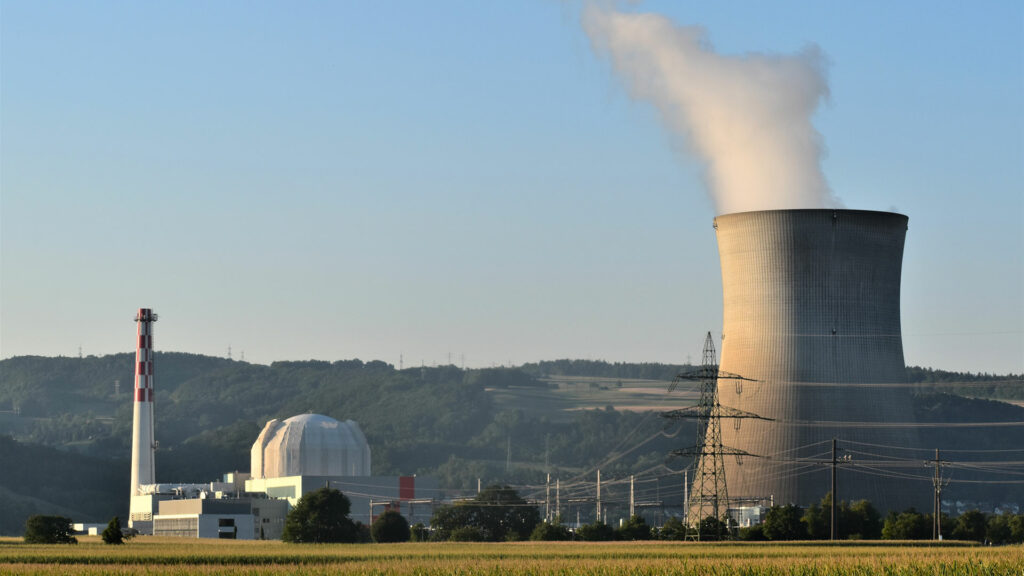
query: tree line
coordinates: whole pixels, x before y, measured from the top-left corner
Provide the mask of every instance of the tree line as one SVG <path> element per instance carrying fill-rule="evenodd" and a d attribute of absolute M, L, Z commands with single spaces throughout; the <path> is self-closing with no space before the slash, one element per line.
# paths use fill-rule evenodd
<path fill-rule="evenodd" d="M 537 505 L 524 499 L 510 486 L 492 485 L 484 489 L 474 498 L 438 507 L 432 516 L 429 528 L 421 524 L 411 525 L 396 511 L 388 511 L 377 518 L 370 528 L 348 520 L 350 502 L 340 491 L 325 487 L 304 496 L 289 514 L 283 539 L 287 542 L 341 542 L 458 541 L 491 542 L 532 540 L 552 541 L 565 540 L 594 541 L 686 540 L 699 536 L 701 540 L 734 539 L 752 541 L 826 540 L 831 537 L 831 495 L 805 509 L 795 505 L 774 506 L 767 510 L 763 523 L 738 529 L 723 525 L 717 518 L 705 518 L 699 527 L 688 527 L 680 518 L 671 518 L 660 527 L 649 526 L 642 516 L 636 514 L 616 528 L 598 521 L 572 530 L 556 517 L 552 522 L 542 521 Z M 932 540 L 932 516 L 912 509 L 882 517 L 869 501 L 837 502 L 837 540 Z M 988 514 L 973 509 L 955 517 L 941 516 L 943 538 L 999 545 L 1024 543 L 1024 514 Z"/>

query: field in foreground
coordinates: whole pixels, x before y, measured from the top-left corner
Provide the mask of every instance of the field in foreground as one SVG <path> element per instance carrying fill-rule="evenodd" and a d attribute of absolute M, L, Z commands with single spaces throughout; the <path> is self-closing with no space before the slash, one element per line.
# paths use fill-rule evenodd
<path fill-rule="evenodd" d="M 647 575 L 661 574 L 743 576 L 796 574 L 834 576 L 884 574 L 892 576 L 941 575 L 1024 575 L 1024 547 L 941 546 L 901 545 L 723 544 L 671 543 L 557 543 L 346 545 L 288 545 L 277 542 L 209 541 L 141 538 L 119 547 L 107 546 L 88 536 L 75 546 L 24 545 L 19 539 L 0 539 L 0 574 L 146 574 L 169 575 L 213 574 L 406 574 L 429 575 L 453 574 L 472 575 L 523 574 L 595 575 L 614 574 Z"/>

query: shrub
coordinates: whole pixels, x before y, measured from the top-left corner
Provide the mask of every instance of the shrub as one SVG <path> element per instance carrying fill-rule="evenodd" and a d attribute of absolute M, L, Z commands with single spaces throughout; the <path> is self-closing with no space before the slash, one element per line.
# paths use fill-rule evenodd
<path fill-rule="evenodd" d="M 763 541 L 767 540 L 764 531 L 763 525 L 754 525 L 749 527 L 740 528 L 738 535 L 739 540 L 746 541 Z"/>
<path fill-rule="evenodd" d="M 394 510 L 387 510 L 375 519 L 371 526 L 371 535 L 374 542 L 382 543 L 408 542 L 411 537 L 411 531 L 408 521 L 398 512 Z"/>

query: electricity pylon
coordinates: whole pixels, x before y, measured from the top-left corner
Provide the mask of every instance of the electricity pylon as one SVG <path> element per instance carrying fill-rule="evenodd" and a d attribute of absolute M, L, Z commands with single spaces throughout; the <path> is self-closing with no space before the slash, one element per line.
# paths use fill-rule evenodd
<path fill-rule="evenodd" d="M 673 455 L 694 457 L 696 463 L 693 486 L 687 504 L 687 525 L 695 529 L 695 539 L 702 540 L 703 519 L 710 517 L 717 519 L 716 537 L 721 538 L 723 530 L 728 524 L 728 507 L 729 501 L 724 462 L 724 456 L 755 456 L 745 451 L 723 446 L 721 432 L 721 418 L 748 418 L 769 420 L 758 415 L 733 408 L 722 407 L 719 402 L 717 383 L 719 379 L 729 379 L 743 381 L 757 381 L 735 374 L 719 371 L 712 335 L 709 331 L 705 339 L 701 369 L 677 375 L 668 388 L 671 393 L 682 380 L 700 381 L 701 395 L 699 403 L 695 406 L 661 413 L 662 418 L 695 418 L 697 422 L 697 440 L 694 448 L 674 450 Z"/>

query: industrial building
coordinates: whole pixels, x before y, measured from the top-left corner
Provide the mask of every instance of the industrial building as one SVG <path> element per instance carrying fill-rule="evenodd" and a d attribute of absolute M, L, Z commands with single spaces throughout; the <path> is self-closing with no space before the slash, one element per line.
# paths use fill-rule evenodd
<path fill-rule="evenodd" d="M 410 522 L 429 522 L 437 493 L 437 481 L 430 478 L 373 476 L 371 472 L 371 451 L 359 425 L 350 419 L 344 422 L 320 414 L 303 414 L 283 420 L 269 420 L 251 448 L 251 473 L 228 473 L 221 482 L 198 484 L 160 484 L 155 482 L 154 395 L 153 323 L 158 317 L 151 309 L 139 309 L 135 319 L 138 323 L 129 527 L 143 534 L 186 537 L 246 539 L 281 539 L 288 510 L 304 495 L 323 487 L 339 489 L 352 503 L 350 518 L 369 525 L 377 515 L 387 509 L 400 511 Z"/>
<path fill-rule="evenodd" d="M 853 210 L 810 209 L 747 212 L 718 216 L 714 222 L 721 261 L 724 309 L 720 373 L 737 375 L 745 379 L 719 379 L 717 391 L 722 410 L 753 415 L 721 424 L 721 437 L 729 499 L 804 505 L 819 501 L 829 490 L 830 441 L 837 437 L 878 445 L 878 452 L 919 446 L 905 370 L 900 323 L 900 287 L 903 250 L 908 218 L 902 214 Z M 882 510 L 930 506 L 930 493 L 912 490 L 909 482 L 865 473 L 860 467 L 841 472 L 838 500 L 868 499 Z"/>
<path fill-rule="evenodd" d="M 251 449 L 251 478 L 245 482 L 245 493 L 263 494 L 271 498 L 285 498 L 294 506 L 302 495 L 326 486 L 340 490 L 352 503 L 350 518 L 368 524 L 386 508 L 400 511 L 410 523 L 428 522 L 433 511 L 433 500 L 437 493 L 437 481 L 431 478 L 372 476 L 370 448 L 358 424 L 350 420 L 343 422 L 319 414 L 303 414 L 283 420 L 272 420 L 267 423 Z"/>

